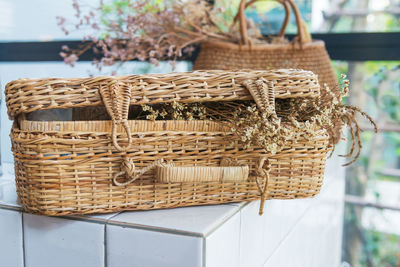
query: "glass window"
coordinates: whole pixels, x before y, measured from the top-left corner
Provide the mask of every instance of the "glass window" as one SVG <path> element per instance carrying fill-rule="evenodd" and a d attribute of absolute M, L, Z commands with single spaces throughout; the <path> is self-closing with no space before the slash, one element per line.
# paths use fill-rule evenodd
<path fill-rule="evenodd" d="M 303 18 L 308 25 L 311 33 L 337 33 L 360 32 L 393 32 L 400 31 L 400 1 L 396 0 L 350 0 L 340 1 L 318 0 L 294 0 L 299 9 Z M 280 4 L 267 1 L 261 1 L 246 10 L 246 15 L 259 25 L 264 34 L 276 33 L 280 28 L 284 17 L 284 10 Z M 296 33 L 295 19 L 292 12 L 290 23 L 287 29 L 287 33 Z"/>
<path fill-rule="evenodd" d="M 398 259 L 397 253 L 400 249 L 400 232 L 397 226 L 400 221 L 400 211 L 367 207 L 367 203 L 378 203 L 384 206 L 398 207 L 400 195 L 400 61 L 381 61 L 351 62 L 335 61 L 334 65 L 339 73 L 347 73 L 350 81 L 350 95 L 347 100 L 349 104 L 358 106 L 372 116 L 378 124 L 381 131 L 377 134 L 373 133 L 371 127 L 360 118 L 359 125 L 364 131 L 361 135 L 363 146 L 360 157 L 356 163 L 346 168 L 346 189 L 347 201 L 345 207 L 343 243 L 343 260 L 354 265 L 359 262 L 364 266 L 372 266 L 367 263 L 372 262 L 374 266 L 396 266 Z"/>
<path fill-rule="evenodd" d="M 0 41 L 41 41 L 64 40 L 68 39 L 79 40 L 82 38 L 82 32 L 77 31 L 73 32 L 66 36 L 57 25 L 57 16 L 61 16 L 73 19 L 75 12 L 72 5 L 72 0 L 59 0 L 55 1 L 41 0 L 0 0 Z M 97 0 L 84 0 L 86 6 L 95 6 L 100 2 Z"/>
<path fill-rule="evenodd" d="M 312 32 L 325 33 L 332 32 L 336 33 L 357 32 L 391 32 L 400 30 L 400 1 L 396 0 L 350 0 L 342 1 L 314 0 L 312 3 Z"/>

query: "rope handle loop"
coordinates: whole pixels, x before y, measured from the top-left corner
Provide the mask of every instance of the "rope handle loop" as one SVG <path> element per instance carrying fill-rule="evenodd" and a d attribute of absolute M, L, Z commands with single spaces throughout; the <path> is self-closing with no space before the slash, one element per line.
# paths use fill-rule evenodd
<path fill-rule="evenodd" d="M 124 152 L 128 151 L 131 147 L 133 138 L 132 137 L 132 136 L 129 125 L 127 120 L 121 123 L 128 137 L 128 143 L 127 145 L 123 147 L 118 144 L 117 131 L 118 124 L 113 122 L 112 127 L 112 140 L 113 144 L 118 151 Z"/>
<path fill-rule="evenodd" d="M 121 171 L 115 175 L 114 174 L 113 180 L 114 184 L 118 186 L 125 186 L 130 184 L 135 181 L 139 178 L 145 173 L 153 169 L 157 166 L 163 163 L 163 159 L 160 159 L 155 161 L 150 165 L 141 169 L 141 170 L 137 171 L 134 163 L 132 159 L 126 156 L 125 156 L 121 165 Z M 118 178 L 125 174 L 128 179 L 124 182 L 120 182 L 119 183 Z"/>

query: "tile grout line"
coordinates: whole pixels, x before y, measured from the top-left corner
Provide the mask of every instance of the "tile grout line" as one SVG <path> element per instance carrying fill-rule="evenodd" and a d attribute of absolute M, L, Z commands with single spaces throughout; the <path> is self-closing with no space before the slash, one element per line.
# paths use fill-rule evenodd
<path fill-rule="evenodd" d="M 107 226 L 109 221 L 113 218 L 120 214 L 121 214 L 121 212 L 117 212 L 117 213 L 106 219 L 104 226 L 104 244 L 104 267 L 107 267 L 108 265 L 108 253 L 107 236 Z"/>
<path fill-rule="evenodd" d="M 300 221 L 307 213 L 312 208 L 317 206 L 320 205 L 320 201 L 315 201 L 317 202 L 312 205 L 308 206 L 305 211 L 304 211 L 296 222 L 286 235 L 283 237 L 279 243 L 275 248 L 269 257 L 263 261 L 262 266 L 264 266 L 268 261 L 282 245 L 293 231 L 294 231 L 294 228 L 298 225 Z M 327 186 L 332 184 L 333 182 L 331 181 L 325 185 L 327 185 Z"/>
<path fill-rule="evenodd" d="M 310 207 L 305 210 L 305 211 L 301 216 L 296 222 L 293 226 L 280 241 L 277 245 L 273 250 L 269 257 L 266 258 L 263 262 L 261 266 L 264 266 L 268 261 L 282 245 L 294 230 L 295 226 L 296 227 L 303 216 L 305 216 L 305 215 L 310 208 Z"/>
<path fill-rule="evenodd" d="M 113 218 L 121 214 L 123 212 L 120 211 L 110 217 L 106 219 L 106 223 L 108 223 L 108 221 L 109 221 Z"/>
<path fill-rule="evenodd" d="M 74 216 L 75 215 L 65 216 L 54 216 L 38 215 L 40 216 L 44 216 L 52 218 L 57 218 L 76 221 L 99 224 L 108 225 L 120 226 L 120 227 L 151 231 L 156 232 L 166 233 L 185 236 L 200 237 L 205 236 L 201 233 L 166 228 L 130 223 L 116 221 L 110 220 L 120 213 L 114 215 L 109 219 L 102 219 L 86 217 L 78 215 Z M 2 205 L 0 203 L 0 209 L 15 211 L 23 213 L 22 209 L 17 207 Z"/>
<path fill-rule="evenodd" d="M 206 237 L 208 237 L 209 236 L 217 230 L 220 226 L 224 224 L 230 219 L 238 213 L 241 212 L 242 209 L 247 206 L 253 202 L 247 202 L 236 210 L 231 214 L 229 215 L 225 218 L 219 223 L 216 225 L 210 230 L 203 235 Z"/>
<path fill-rule="evenodd" d="M 202 239 L 203 244 L 202 245 L 202 267 L 206 267 L 206 237 L 203 236 Z"/>
<path fill-rule="evenodd" d="M 208 237 L 214 232 L 222 225 L 225 223 L 234 216 L 239 213 L 241 213 L 242 209 L 251 203 L 252 202 L 247 202 L 230 215 L 225 218 L 222 222 L 217 225 L 211 230 L 205 234 L 202 238 L 203 239 L 203 243 L 202 250 L 203 250 L 202 257 L 203 264 L 201 265 L 204 267 L 206 267 L 206 247 L 207 247 L 206 243 L 207 237 Z M 241 215 L 239 219 L 240 220 L 239 231 L 240 229 L 239 236 L 239 256 L 240 254 L 240 242 L 241 222 Z M 240 255 L 239 257 L 239 264 L 240 262 Z"/>
<path fill-rule="evenodd" d="M 238 266 L 240 266 L 241 260 L 241 254 L 242 256 L 241 249 L 241 243 L 242 237 L 241 239 L 242 233 L 242 216 L 241 212 L 243 211 L 240 211 L 239 218 L 239 251 L 238 256 L 239 254 L 238 260 L 239 260 L 238 262 Z"/>
<path fill-rule="evenodd" d="M 107 250 L 108 252 L 107 247 L 107 224 L 105 224 L 104 227 L 104 238 L 103 242 L 104 248 L 104 267 L 107 267 L 108 266 L 107 259 L 108 261 L 107 254 Z"/>
<path fill-rule="evenodd" d="M 25 232 L 24 227 L 25 229 L 24 224 L 24 214 L 25 213 L 21 212 L 21 217 L 22 239 L 22 254 L 23 266 L 25 267 L 26 265 L 25 248 Z"/>
<path fill-rule="evenodd" d="M 186 236 L 195 237 L 203 237 L 203 234 L 200 233 L 187 231 L 170 229 L 171 228 L 165 228 L 153 226 L 143 225 L 139 224 L 127 223 L 114 221 L 110 221 L 105 224 L 109 225 L 118 226 L 125 228 L 129 228 L 141 230 L 145 230 L 155 232 L 166 233 L 170 234 Z"/>
<path fill-rule="evenodd" d="M 150 226 L 138 224 L 115 221 L 111 219 L 122 213 L 121 211 L 107 219 L 102 219 L 90 217 L 85 217 L 85 215 L 76 215 L 54 216 L 48 216 L 50 217 L 63 218 L 63 219 L 79 221 L 101 224 L 106 225 L 111 225 L 142 230 L 152 231 L 155 232 L 168 233 L 177 235 L 197 237 L 206 237 L 211 234 L 228 220 L 247 206 L 251 202 L 247 202 L 239 207 L 233 213 L 229 215 L 220 222 L 205 233 L 202 233 L 186 231 L 173 229 L 154 226 Z M 0 209 L 4 209 L 18 211 L 23 212 L 23 209 L 21 207 L 17 207 L 6 205 L 2 205 L 0 202 Z"/>
<path fill-rule="evenodd" d="M 0 203 L 0 209 L 10 210 L 15 211 L 23 212 L 23 209 L 22 208 L 17 206 L 9 205 L 2 203 Z"/>
<path fill-rule="evenodd" d="M 69 220 L 73 220 L 99 224 L 108 225 L 119 226 L 125 228 L 130 228 L 134 229 L 145 230 L 155 232 L 167 233 L 172 234 L 186 236 L 199 237 L 203 237 L 203 234 L 201 233 L 186 231 L 173 229 L 154 226 L 150 226 L 146 225 L 117 221 L 111 220 L 118 215 L 123 212 L 120 212 L 107 219 L 101 219 L 81 216 L 77 215 L 78 216 L 56 216 L 59 218 L 63 218 Z"/>
<path fill-rule="evenodd" d="M 145 230 L 154 232 L 167 233 L 176 235 L 196 237 L 205 238 L 212 234 L 216 230 L 227 221 L 242 210 L 246 206 L 251 202 L 248 202 L 243 205 L 239 207 L 233 212 L 216 225 L 210 230 L 204 234 L 195 232 L 185 231 L 167 228 L 137 224 L 114 221 L 111 219 L 123 212 L 119 212 L 107 219 L 102 219 L 87 217 L 83 215 L 57 216 L 51 216 L 49 217 L 61 218 L 69 220 L 81 221 L 86 222 L 107 225 L 111 225 L 134 229 Z M 23 212 L 22 208 L 5 205 L 0 205 L 0 209 L 5 208 L 3 209 L 18 211 Z"/>

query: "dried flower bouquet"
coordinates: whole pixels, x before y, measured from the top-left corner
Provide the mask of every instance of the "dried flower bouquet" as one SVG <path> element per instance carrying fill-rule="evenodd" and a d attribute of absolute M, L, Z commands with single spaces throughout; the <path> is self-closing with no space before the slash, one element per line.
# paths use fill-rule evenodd
<path fill-rule="evenodd" d="M 316 98 L 292 99 L 278 99 L 274 104 L 261 111 L 254 101 L 213 102 L 197 103 L 181 103 L 175 102 L 167 104 L 149 105 L 143 105 L 130 109 L 130 119 L 161 120 L 211 120 L 226 123 L 236 135 L 246 149 L 252 146 L 261 147 L 275 155 L 284 147 L 288 140 L 296 141 L 304 138 L 311 140 L 318 135 L 321 129 L 326 129 L 331 139 L 329 143 L 333 146 L 338 143 L 341 137 L 336 134 L 337 124 L 346 125 L 350 131 L 351 139 L 351 147 L 348 153 L 341 156 L 353 158 L 344 165 L 346 166 L 351 164 L 359 157 L 362 146 L 360 135 L 361 130 L 356 117 L 357 113 L 364 116 L 374 127 L 376 133 L 378 128 L 370 116 L 356 107 L 344 104 L 344 98 L 349 94 L 349 82 L 343 74 L 339 97 L 335 96 L 327 86 L 326 90 L 332 94 L 332 104 L 322 100 L 320 96 Z"/>
<path fill-rule="evenodd" d="M 90 9 L 86 14 L 81 10 L 85 7 L 80 4 L 78 0 L 74 0 L 73 6 L 76 12 L 77 23 L 71 23 L 65 18 L 57 16 L 58 24 L 66 35 L 73 30 L 84 30 L 91 33 L 84 36 L 83 41 L 89 41 L 76 48 L 71 48 L 64 45 L 60 54 L 68 64 L 73 65 L 83 53 L 91 49 L 100 57 L 94 60 L 97 67 L 114 65 L 118 62 L 124 62 L 135 59 L 156 64 L 161 60 L 170 59 L 173 64 L 177 58 L 182 56 L 183 52 L 189 55 L 194 51 L 194 45 L 207 41 L 214 40 L 226 41 L 234 43 L 239 41 L 240 37 L 237 27 L 227 27 L 226 13 L 229 13 L 228 3 L 211 5 L 208 1 L 203 0 L 171 1 L 154 1 L 150 0 L 140 1 L 129 0 L 121 1 L 114 1 L 110 4 L 100 3 L 99 7 Z M 249 36 L 255 42 L 286 42 L 281 38 L 264 38 L 254 23 L 249 22 Z"/>

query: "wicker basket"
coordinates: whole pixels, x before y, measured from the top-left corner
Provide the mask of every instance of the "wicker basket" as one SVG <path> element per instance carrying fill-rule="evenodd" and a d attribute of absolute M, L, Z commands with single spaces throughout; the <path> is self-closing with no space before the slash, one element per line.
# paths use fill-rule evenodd
<path fill-rule="evenodd" d="M 309 70 L 317 74 L 321 87 L 321 96 L 328 101 L 331 97 L 322 85 L 327 84 L 332 91 L 338 95 L 337 79 L 323 41 L 319 40 L 312 40 L 308 33 L 297 7 L 292 0 L 276 0 L 284 5 L 286 13 L 284 22 L 278 37 L 283 37 L 290 15 L 290 6 L 294 12 L 296 19 L 298 31 L 297 36 L 291 43 L 271 43 L 253 44 L 247 34 L 246 19 L 244 13 L 245 8 L 259 0 L 250 0 L 247 4 L 245 0 L 241 0 L 238 13 L 235 18 L 234 23 L 239 19 L 240 32 L 241 38 L 238 44 L 230 42 L 216 41 L 210 41 L 202 44 L 199 55 L 195 61 L 193 69 L 198 70 L 211 70 L 216 69 L 225 70 L 248 69 L 261 70 L 283 68 L 295 68 Z"/>
<path fill-rule="evenodd" d="M 260 108 L 275 98 L 315 97 L 320 93 L 316 76 L 310 72 L 297 70 L 280 70 L 275 71 L 244 71 L 236 72 L 216 71 L 153 75 L 141 75 L 79 79 L 22 79 L 6 84 L 6 97 L 9 116 L 15 119 L 11 133 L 12 147 L 14 155 L 17 190 L 20 202 L 27 212 L 52 215 L 80 214 L 114 212 L 124 210 L 142 210 L 256 200 L 261 198 L 263 203 L 266 198 L 287 199 L 311 197 L 318 193 L 322 184 L 326 157 L 331 148 L 328 144 L 329 136 L 321 129 L 313 140 L 288 141 L 286 147 L 274 156 L 259 147 L 244 149 L 226 124 L 213 121 L 188 121 L 180 120 L 162 121 L 128 120 L 129 105 L 175 102 L 192 102 L 249 100 L 254 98 Z M 28 121 L 25 115 L 40 110 L 61 109 L 105 105 L 112 120 L 104 121 Z M 264 99 L 258 90 L 267 88 L 252 86 L 257 81 L 268 81 L 275 85 L 270 89 L 269 99 Z"/>

